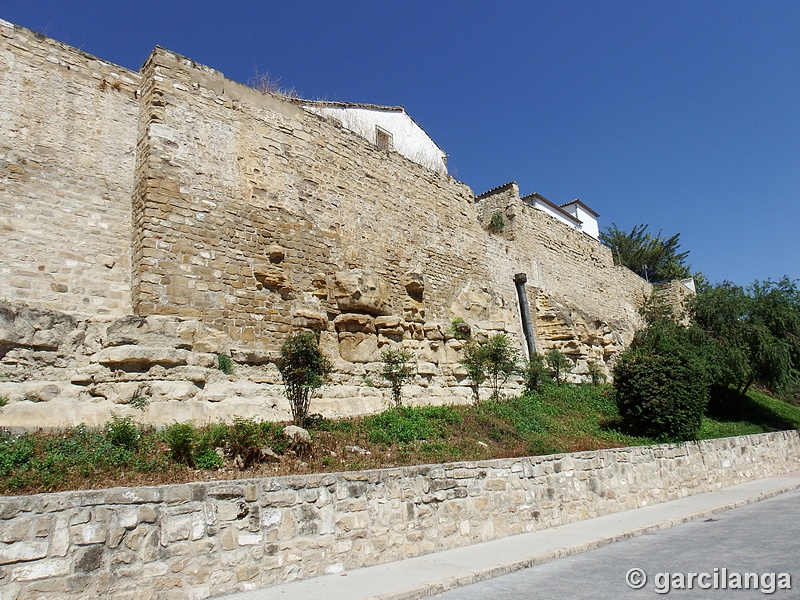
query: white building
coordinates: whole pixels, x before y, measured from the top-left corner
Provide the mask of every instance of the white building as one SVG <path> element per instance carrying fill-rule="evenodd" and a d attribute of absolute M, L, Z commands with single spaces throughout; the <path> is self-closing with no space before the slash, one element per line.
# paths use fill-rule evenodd
<path fill-rule="evenodd" d="M 578 199 L 576 199 L 568 203 L 563 204 L 559 207 L 580 221 L 580 230 L 594 238 L 599 240 L 599 231 L 597 219 L 600 216 L 593 210 Z"/>
<path fill-rule="evenodd" d="M 318 101 L 302 101 L 301 106 L 315 113 L 333 118 L 341 122 L 343 127 L 356 133 L 382 149 L 397 152 L 407 158 L 429 169 L 442 174 L 447 174 L 446 154 L 406 112 L 403 106 L 384 106 L 368 104 Z"/>

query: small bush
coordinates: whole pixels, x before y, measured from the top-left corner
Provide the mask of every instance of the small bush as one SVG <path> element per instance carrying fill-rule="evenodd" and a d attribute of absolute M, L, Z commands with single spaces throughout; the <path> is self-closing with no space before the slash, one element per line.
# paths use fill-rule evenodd
<path fill-rule="evenodd" d="M 566 376 L 573 367 L 572 361 L 564 354 L 552 347 L 545 355 L 545 359 L 549 367 L 554 380 L 559 384 L 566 383 Z"/>
<path fill-rule="evenodd" d="M 388 382 L 392 393 L 392 398 L 395 406 L 398 407 L 402 405 L 402 396 L 401 398 L 402 385 L 412 379 L 414 374 L 414 366 L 411 362 L 414 358 L 414 353 L 408 350 L 400 349 L 384 350 L 381 354 L 381 359 L 383 364 L 382 373 L 383 378 Z"/>
<path fill-rule="evenodd" d="M 212 448 L 207 448 L 196 455 L 195 460 L 196 466 L 201 469 L 207 469 L 211 470 L 218 469 L 224 464 L 222 457 L 218 454 L 216 450 Z"/>
<path fill-rule="evenodd" d="M 522 370 L 522 374 L 524 381 L 525 391 L 528 393 L 535 393 L 540 392 L 546 383 L 552 379 L 549 376 L 542 356 L 537 354 L 532 356 L 525 364 Z"/>
<path fill-rule="evenodd" d="M 176 423 L 165 428 L 162 435 L 170 450 L 170 456 L 175 462 L 190 466 L 195 466 L 194 454 L 195 446 L 195 428 L 191 422 L 185 422 L 183 423 Z"/>
<path fill-rule="evenodd" d="M 615 400 L 621 416 L 623 425 L 630 433 L 658 439 L 679 441 L 696 439 L 701 427 L 704 412 L 708 403 L 708 387 L 703 366 L 689 356 L 671 353 L 657 354 L 645 349 L 633 349 L 622 354 L 614 367 Z"/>
<path fill-rule="evenodd" d="M 264 423 L 258 423 L 251 419 L 246 419 L 236 416 L 228 431 L 228 440 L 230 455 L 239 460 L 242 468 L 246 468 L 259 461 L 261 457 L 261 449 L 269 445 L 268 442 L 275 434 L 270 424 Z"/>
<path fill-rule="evenodd" d="M 29 463 L 34 457 L 35 440 L 28 434 L 16 435 L 11 434 L 4 431 L 0 431 L 0 476 L 6 476 L 9 472 L 21 466 Z"/>
<path fill-rule="evenodd" d="M 4 396 L 0 396 L 0 409 L 4 407 L 9 403 L 9 399 L 8 398 Z"/>
<path fill-rule="evenodd" d="M 105 436 L 108 441 L 115 446 L 123 448 L 133 452 L 138 448 L 142 437 L 140 429 L 130 416 L 121 417 L 117 415 L 112 415 L 112 420 L 105 425 Z"/>
<path fill-rule="evenodd" d="M 497 400 L 501 395 L 501 389 L 509 377 L 518 370 L 518 352 L 512 346 L 511 339 L 504 333 L 499 333 L 494 335 L 485 342 L 481 346 L 488 381 L 492 389 L 491 398 Z"/>
<path fill-rule="evenodd" d="M 148 397 L 142 394 L 137 393 L 133 397 L 130 402 L 131 407 L 141 411 L 147 410 L 146 409 L 150 403 L 150 401 Z"/>
<path fill-rule="evenodd" d="M 471 328 L 462 317 L 454 317 L 451 321 L 449 326 L 445 330 L 445 332 L 451 335 L 456 339 L 461 340 L 469 340 L 471 337 Z"/>
<path fill-rule="evenodd" d="M 459 362 L 465 369 L 469 378 L 473 394 L 473 399 L 475 403 L 480 402 L 480 387 L 485 381 L 487 377 L 486 372 L 485 358 L 481 344 L 475 341 L 470 341 L 464 346 L 462 359 Z"/>
<path fill-rule="evenodd" d="M 224 354 L 218 353 L 217 356 L 217 364 L 218 368 L 223 374 L 228 375 L 232 375 L 235 373 L 235 369 L 233 361 L 231 357 Z"/>
<path fill-rule="evenodd" d="M 588 366 L 588 372 L 592 385 L 597 386 L 601 385 L 606 382 L 607 378 L 605 374 L 596 363 L 590 363 Z"/>
<path fill-rule="evenodd" d="M 503 231 L 505 226 L 505 218 L 503 212 L 497 211 L 491 215 L 489 225 L 489 230 L 493 233 L 499 233 Z"/>
<path fill-rule="evenodd" d="M 281 348 L 278 367 L 284 382 L 285 392 L 290 404 L 294 423 L 301 427 L 305 426 L 312 392 L 322 386 L 332 370 L 332 362 L 319 350 L 318 335 L 308 332 L 301 332 L 290 336 Z"/>

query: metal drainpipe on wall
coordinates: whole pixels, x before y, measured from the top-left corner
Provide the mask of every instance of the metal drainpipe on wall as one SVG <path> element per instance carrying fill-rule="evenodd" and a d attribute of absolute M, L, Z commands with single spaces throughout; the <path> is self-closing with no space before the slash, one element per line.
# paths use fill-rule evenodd
<path fill-rule="evenodd" d="M 523 331 L 525 337 L 529 361 L 536 353 L 536 348 L 530 318 L 530 314 L 525 285 L 528 276 L 524 273 L 518 273 L 514 275 L 514 281 L 517 293 Z"/>

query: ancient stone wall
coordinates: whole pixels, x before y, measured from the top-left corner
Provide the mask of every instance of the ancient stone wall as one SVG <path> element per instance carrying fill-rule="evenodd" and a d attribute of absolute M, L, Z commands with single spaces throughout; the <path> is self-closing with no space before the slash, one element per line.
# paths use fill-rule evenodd
<path fill-rule="evenodd" d="M 796 470 L 800 464 L 800 434 L 790 431 L 671 445 L 614 449 L 570 454 L 356 472 L 153 487 L 127 488 L 0 498 L 0 595 L 11 598 L 34 597 L 83 598 L 87 597 L 200 598 L 358 568 L 541 529 L 714 490 L 742 482 Z"/>
<path fill-rule="evenodd" d="M 121 316 L 131 313 L 130 269 L 131 203 L 140 75 L 24 29 L 0 21 L 0 241 L 0 298 L 30 302 L 35 305 L 85 315 L 103 314 Z"/>
<path fill-rule="evenodd" d="M 639 322 L 636 309 L 650 289 L 647 283 L 612 262 L 610 252 L 598 242 L 521 201 L 517 184 L 508 184 L 477 197 L 466 185 L 373 145 L 343 127 L 284 98 L 258 92 L 175 53 L 157 47 L 138 73 L 131 73 L 19 27 L 1 25 L 2 131 L 7 134 L 0 171 L 0 215 L 5 253 L 0 258 L 0 299 L 12 301 L 3 318 L 10 323 L 27 310 L 56 309 L 77 322 L 73 338 L 54 341 L 46 330 L 52 318 L 31 326 L 44 345 L 28 335 L 0 330 L 0 371 L 14 387 L 5 394 L 14 402 L 107 400 L 113 408 L 147 383 L 158 400 L 171 391 L 184 400 L 202 398 L 215 383 L 210 371 L 179 389 L 151 382 L 179 380 L 185 366 L 208 368 L 209 357 L 195 358 L 203 364 L 173 364 L 161 359 L 172 350 L 232 355 L 242 369 L 224 390 L 246 414 L 273 414 L 281 396 L 273 364 L 276 350 L 293 330 L 319 330 L 322 346 L 335 363 L 335 376 L 319 398 L 331 414 L 352 414 L 380 408 L 383 394 L 363 385 L 380 371 L 380 351 L 400 345 L 414 352 L 418 370 L 408 396 L 418 402 L 467 401 L 470 396 L 460 360 L 462 343 L 448 331 L 453 319 L 464 319 L 478 338 L 505 331 L 524 349 L 513 275 L 524 271 L 538 348 L 559 348 L 574 360 L 573 380 L 584 378 L 591 362 L 607 373 L 614 357 L 630 340 Z M 169 330 L 202 332 L 186 347 L 153 338 L 111 351 L 105 331 L 117 318 L 133 314 Z M 20 415 L 14 424 L 36 423 L 45 406 L 18 404 L 3 413 Z M 487 224 L 495 210 L 505 215 L 503 231 L 489 232 Z M 204 403 L 196 412 L 175 408 L 175 416 L 215 414 Z M 92 408 L 74 406 L 60 414 L 83 415 Z M 158 423 L 171 419 L 167 410 L 150 416 Z"/>

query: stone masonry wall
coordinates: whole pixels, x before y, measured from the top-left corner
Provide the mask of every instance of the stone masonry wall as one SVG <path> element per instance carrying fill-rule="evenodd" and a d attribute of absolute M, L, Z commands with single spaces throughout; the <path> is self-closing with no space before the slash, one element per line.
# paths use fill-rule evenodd
<path fill-rule="evenodd" d="M 464 319 L 478 339 L 504 331 L 524 350 L 514 274 L 524 271 L 538 349 L 558 348 L 574 359 L 573 380 L 582 380 L 593 363 L 606 373 L 640 322 L 636 310 L 651 286 L 622 267 L 614 267 L 609 250 L 596 241 L 522 202 L 517 184 L 508 184 L 476 197 L 468 186 L 373 145 L 336 122 L 301 108 L 297 103 L 226 79 L 221 73 L 158 46 L 136 74 L 19 27 L 0 22 L 0 231 L 4 250 L 0 262 L 0 358 L 1 394 L 12 400 L 2 419 L 15 426 L 30 427 L 42 422 L 96 422 L 142 393 L 156 402 L 145 418 L 157 424 L 181 419 L 284 414 L 274 355 L 291 331 L 318 330 L 323 351 L 334 360 L 335 375 L 315 400 L 328 416 L 374 412 L 385 405 L 384 392 L 364 383 L 378 381 L 381 351 L 398 345 L 415 353 L 416 373 L 406 398 L 417 403 L 467 402 L 471 394 L 460 362 L 462 342 L 449 331 L 453 318 Z M 190 340 L 155 335 L 119 343 L 105 333 L 134 316 L 148 319 L 148 328 L 187 332 Z M 240 368 L 232 380 L 218 381 L 213 353 L 229 354 Z M 488 232 L 488 218 L 502 210 L 506 222 L 502 232 Z M 42 308 L 61 313 L 30 320 Z M 72 337 L 46 331 L 53 322 Z"/>
<path fill-rule="evenodd" d="M 240 342 L 275 349 L 297 325 L 297 317 L 316 320 L 318 330 L 343 333 L 330 322 L 343 313 L 354 312 L 401 319 L 400 329 L 441 330 L 455 317 L 462 317 L 482 331 L 505 331 L 520 340 L 521 332 L 512 274 L 528 271 L 533 300 L 540 289 L 582 318 L 615 340 L 614 352 L 631 337 L 638 320 L 636 310 L 649 286 L 614 266 L 609 251 L 593 239 L 522 203 L 516 184 L 508 195 L 507 230 L 497 236 L 486 231 L 483 205 L 498 200 L 493 196 L 476 200 L 469 188 L 447 176 L 437 175 L 394 153 L 386 154 L 340 126 L 279 97 L 261 94 L 174 53 L 157 48 L 146 63 L 143 119 L 148 122 L 140 127 L 140 156 L 135 203 L 134 292 L 137 314 L 168 314 L 200 318 Z M 347 310 L 338 299 L 335 278 L 354 269 L 373 277 L 386 291 L 381 308 Z M 382 340 L 361 340 L 359 356 L 375 359 Z M 408 291 L 409 272 L 421 282 L 416 294 Z M 595 360 L 607 361 L 613 352 L 599 352 Z M 357 332 L 371 333 L 371 323 Z"/>
<path fill-rule="evenodd" d="M 119 316 L 131 313 L 130 268 L 131 209 L 139 75 L 28 30 L 0 21 L 0 212 L 0 298 L 34 303 L 38 306 L 86 315 L 103 314 Z"/>
<path fill-rule="evenodd" d="M 126 594 L 143 599 L 201 598 L 357 568 L 554 526 L 678 498 L 797 469 L 800 464 L 800 434 L 790 431 L 680 444 L 617 449 L 535 457 L 358 472 L 136 488 L 127 488 L 0 498 L 0 597 L 11 600 L 34 597 L 83 598 L 117 598 Z"/>

